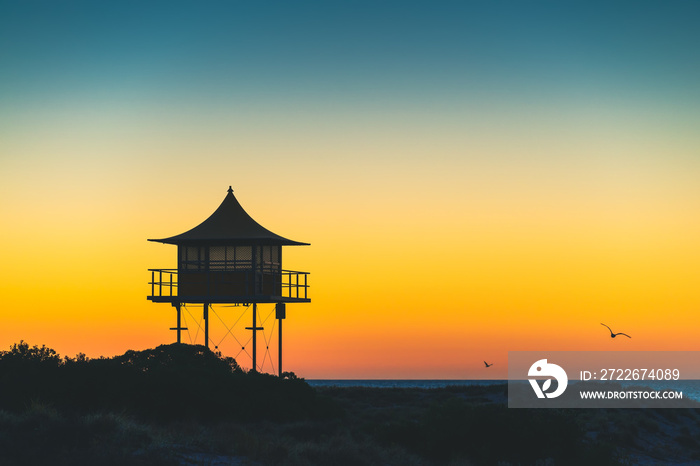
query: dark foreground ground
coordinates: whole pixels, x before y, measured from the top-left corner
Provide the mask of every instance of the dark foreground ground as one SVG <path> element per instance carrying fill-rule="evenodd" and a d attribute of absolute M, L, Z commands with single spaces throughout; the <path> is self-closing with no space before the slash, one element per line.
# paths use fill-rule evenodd
<path fill-rule="evenodd" d="M 173 465 L 194 464 L 213 465 L 234 464 L 343 465 L 456 465 L 460 464 L 513 465 L 700 464 L 700 415 L 695 409 L 635 410 L 516 410 L 505 407 L 505 386 L 433 389 L 324 388 L 316 390 L 340 408 L 339 412 L 325 419 L 247 421 L 148 421 L 127 413 L 66 413 L 37 403 L 20 413 L 0 412 L 0 464 L 96 464 Z M 197 404 L 196 398 L 182 401 Z"/>
<path fill-rule="evenodd" d="M 635 464 L 683 465 L 700 464 L 700 411 L 696 409 L 570 409 L 507 409 L 506 385 L 423 389 L 349 388 L 312 388 L 292 375 L 285 379 L 241 372 L 231 360 L 223 364 L 203 348 L 170 345 L 104 360 L 59 360 L 47 349 L 22 347 L 0 354 L 0 465 L 228 465 L 473 465 L 584 465 Z"/>

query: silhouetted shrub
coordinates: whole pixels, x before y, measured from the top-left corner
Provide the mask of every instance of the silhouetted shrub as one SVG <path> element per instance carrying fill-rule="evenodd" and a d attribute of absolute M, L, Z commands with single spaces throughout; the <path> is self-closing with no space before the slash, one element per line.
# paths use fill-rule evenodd
<path fill-rule="evenodd" d="M 125 354 L 111 358 L 90 359 L 80 354 L 75 358 L 61 358 L 54 350 L 44 347 L 31 347 L 22 341 L 12 346 L 10 351 L 0 352 L 0 381 L 3 395 L 0 399 L 0 408 L 15 411 L 23 410 L 33 402 L 38 401 L 60 408 L 67 408 L 84 412 L 99 410 L 123 410 L 154 420 L 196 419 L 205 420 L 230 419 L 295 419 L 323 416 L 337 411 L 302 379 L 295 376 L 283 378 L 265 374 L 243 372 L 234 359 L 220 356 L 201 345 L 172 344 L 142 351 L 129 350 Z"/>
<path fill-rule="evenodd" d="M 491 464 L 498 462 L 509 464 L 533 464 L 551 459 L 557 464 L 585 465 L 590 464 L 617 464 L 610 451 L 602 460 L 599 456 L 599 448 L 592 452 L 582 441 L 583 433 L 568 411 L 509 409 L 497 404 L 476 405 L 457 399 L 452 399 L 444 403 L 433 405 L 418 419 L 388 423 L 379 429 L 378 435 L 385 443 L 402 445 L 428 459 L 439 462 L 445 462 L 467 458 L 476 464 Z M 596 455 L 595 461 L 590 457 Z"/>
<path fill-rule="evenodd" d="M 152 448 L 153 438 L 147 427 L 134 424 L 128 420 L 111 415 L 93 415 L 81 417 L 74 414 L 59 413 L 54 409 L 42 404 L 34 403 L 21 414 L 0 413 L 0 464 L 7 465 L 115 465 L 178 464 L 165 453 L 158 451 L 158 459 L 147 455 L 135 456 L 133 452 Z"/>

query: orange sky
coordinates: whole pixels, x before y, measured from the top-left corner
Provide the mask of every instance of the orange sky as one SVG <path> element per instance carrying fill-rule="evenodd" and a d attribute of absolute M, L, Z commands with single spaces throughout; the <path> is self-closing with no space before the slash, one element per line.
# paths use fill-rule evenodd
<path fill-rule="evenodd" d="M 527 190 L 511 198 L 521 209 L 496 204 L 484 197 L 477 206 L 476 196 L 440 197 L 434 190 L 400 186 L 395 193 L 369 198 L 367 191 L 311 201 L 314 188 L 268 190 L 258 197 L 246 192 L 249 182 L 235 192 L 243 206 L 264 226 L 291 239 L 312 242 L 310 247 L 285 247 L 284 268 L 311 272 L 310 304 L 289 305 L 285 329 L 285 368 L 310 378 L 462 378 L 505 377 L 508 350 L 695 350 L 698 300 L 698 219 L 645 203 L 617 217 L 608 205 L 582 202 L 574 212 L 561 211 L 562 198 L 550 200 Z M 9 208 L 14 228 L 6 230 L 5 265 L 2 269 L 4 320 L 2 336 L 6 346 L 20 339 L 53 347 L 63 354 L 111 355 L 173 341 L 174 312 L 168 305 L 148 302 L 148 268 L 175 267 L 176 247 L 146 242 L 146 238 L 180 233 L 204 220 L 225 196 L 226 184 L 221 189 L 211 186 L 195 194 L 164 190 L 144 196 L 116 190 L 26 189 Z M 187 343 L 194 336 L 201 309 L 189 306 Z M 610 339 L 600 321 L 633 336 L 631 340 Z M 229 325 L 241 315 L 241 308 L 215 308 Z M 249 312 L 233 332 L 239 341 L 246 342 L 249 334 L 241 328 L 251 323 Z M 230 336 L 220 346 L 226 354 L 236 355 L 239 350 Z M 212 337 L 217 343 L 226 332 L 212 316 Z M 333 211 L 325 207 L 337 200 L 344 209 Z M 261 319 L 270 313 L 272 305 L 261 305 Z M 495 364 L 487 373 L 482 368 L 484 359 Z M 683 199 L 665 205 L 681 210 Z M 240 364 L 250 367 L 246 354 L 239 355 Z M 286 202 L 270 202 L 277 195 Z M 475 189 L 454 187 L 454 191 Z"/>

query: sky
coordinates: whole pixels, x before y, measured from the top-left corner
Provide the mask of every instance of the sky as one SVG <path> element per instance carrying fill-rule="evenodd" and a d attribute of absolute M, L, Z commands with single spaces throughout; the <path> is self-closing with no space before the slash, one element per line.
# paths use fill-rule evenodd
<path fill-rule="evenodd" d="M 478 2 L 256 2 L 0 1 L 0 313 L 0 350 L 22 340 L 56 349 L 62 355 L 110 356 L 174 341 L 175 311 L 167 305 L 148 302 L 150 269 L 176 267 L 176 247 L 145 241 L 179 234 L 199 224 L 219 206 L 230 184 L 247 213 L 271 231 L 312 246 L 285 247 L 283 268 L 309 272 L 311 303 L 289 305 L 284 326 L 284 368 L 307 378 L 506 378 L 508 351 L 700 350 L 700 215 L 700 5 L 694 1 Z M 222 351 L 250 367 L 243 324 L 252 317 L 240 308 L 217 308 L 224 325 L 211 330 Z M 197 331 L 202 309 L 189 306 L 187 342 L 204 342 Z M 612 339 L 600 322 L 634 337 Z M 234 340 L 226 330 L 240 317 Z M 271 312 L 270 305 L 260 309 L 262 320 Z"/>

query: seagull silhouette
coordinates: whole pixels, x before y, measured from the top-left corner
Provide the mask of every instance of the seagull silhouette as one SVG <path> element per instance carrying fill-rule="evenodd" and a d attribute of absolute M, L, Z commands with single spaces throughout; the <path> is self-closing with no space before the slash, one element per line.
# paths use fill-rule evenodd
<path fill-rule="evenodd" d="M 493 365 L 493 363 L 489 364 L 485 361 L 484 362 L 484 363 L 486 367 L 487 368 Z"/>
<path fill-rule="evenodd" d="M 613 333 L 611 329 L 606 325 L 602 323 L 600 324 L 604 326 L 610 331 L 611 337 L 611 338 L 615 338 L 618 335 L 623 335 L 629 338 L 631 338 L 630 336 L 624 333 Z"/>

